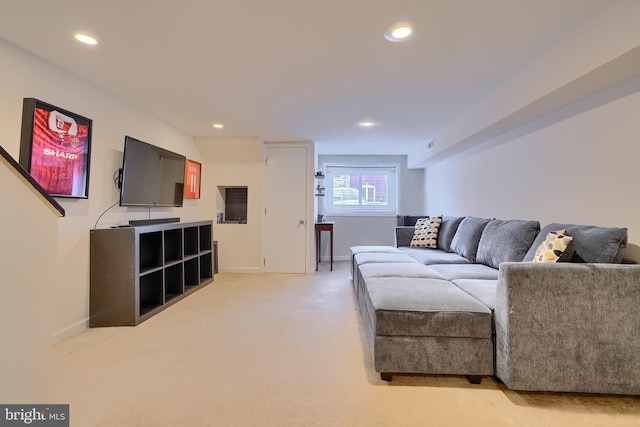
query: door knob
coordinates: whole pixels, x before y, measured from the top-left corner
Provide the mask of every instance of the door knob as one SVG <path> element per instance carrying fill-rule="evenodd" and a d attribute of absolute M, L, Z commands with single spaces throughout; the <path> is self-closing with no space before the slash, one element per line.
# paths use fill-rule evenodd
<path fill-rule="evenodd" d="M 305 223 L 305 221 L 304 220 L 300 220 L 299 223 L 301 225 Z"/>

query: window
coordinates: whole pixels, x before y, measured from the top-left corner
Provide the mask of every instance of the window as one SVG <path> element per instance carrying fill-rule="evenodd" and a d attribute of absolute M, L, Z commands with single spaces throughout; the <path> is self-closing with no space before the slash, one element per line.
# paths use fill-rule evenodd
<path fill-rule="evenodd" d="M 397 214 L 397 184 L 398 166 L 341 166 L 325 165 L 326 185 L 326 196 L 324 200 L 324 214 L 328 215 L 337 214 L 353 215 L 374 214 L 386 214 L 393 215 Z"/>

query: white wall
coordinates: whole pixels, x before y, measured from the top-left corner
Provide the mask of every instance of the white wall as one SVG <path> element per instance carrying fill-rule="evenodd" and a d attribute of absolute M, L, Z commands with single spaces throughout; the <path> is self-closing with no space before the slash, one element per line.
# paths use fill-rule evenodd
<path fill-rule="evenodd" d="M 504 218 L 537 219 L 543 224 L 558 222 L 628 227 L 630 244 L 627 256 L 640 261 L 640 220 L 637 214 L 640 206 L 635 197 L 635 184 L 640 178 L 638 169 L 640 126 L 637 113 L 640 109 L 640 28 L 637 24 L 640 13 L 640 2 L 625 2 L 611 8 L 557 44 L 485 100 L 435 135 L 435 151 L 413 154 L 411 164 L 427 165 L 425 178 L 426 200 L 425 210 L 431 214 L 469 215 Z"/>
<path fill-rule="evenodd" d="M 261 272 L 261 225 L 262 217 L 261 213 L 262 201 L 262 163 L 206 163 L 207 171 L 205 178 L 206 186 L 204 191 L 211 194 L 206 195 L 207 200 L 216 200 L 215 194 L 218 186 L 247 186 L 247 224 L 214 224 L 214 236 L 218 243 L 218 259 L 220 271 L 225 272 Z M 207 211 L 211 210 L 213 217 L 221 208 L 213 203 L 207 203 L 206 207 Z"/>
<path fill-rule="evenodd" d="M 224 272 L 264 272 L 263 260 L 263 232 L 264 166 L 266 146 L 294 145 L 311 146 L 309 142 L 264 142 L 258 137 L 196 137 L 195 143 L 203 159 L 203 187 L 202 191 L 203 201 L 202 209 L 215 218 L 216 212 L 222 210 L 221 196 L 218 192 L 218 187 L 246 186 L 248 193 L 248 216 L 246 224 L 214 224 L 214 236 L 218 243 L 218 253 L 219 271 Z M 307 239 L 310 258 L 313 254 L 313 231 L 309 228 Z M 306 261 L 308 266 L 314 265 L 311 258 Z M 309 160 L 309 169 L 312 165 L 313 153 Z M 312 195 L 311 181 L 309 181 L 309 191 Z M 308 216 L 310 220 L 313 215 L 310 210 Z M 310 147 L 309 152 L 313 151 Z"/>
<path fill-rule="evenodd" d="M 541 120 L 572 104 L 583 102 L 590 97 L 597 97 L 599 92 L 640 75 L 640 27 L 637 23 L 640 18 L 640 2 L 629 1 L 612 4 L 610 8 L 575 30 L 564 39 L 559 39 L 552 49 L 537 58 L 532 58 L 530 64 L 477 105 L 471 106 L 465 113 L 435 134 L 435 148 L 427 152 L 423 147 L 410 154 L 409 166 L 427 166 L 449 155 L 458 153 L 510 132 L 535 120 Z"/>
<path fill-rule="evenodd" d="M 49 280 L 50 274 L 56 267 L 55 253 L 57 246 L 57 228 L 59 215 L 30 184 L 5 162 L 0 159 L 0 179 L 4 204 L 0 212 L 0 240 L 2 247 L 0 257 L 1 287 L 0 310 L 0 335 L 2 339 L 2 349 L 0 353 L 0 403 L 44 403 L 48 401 L 48 384 L 51 366 L 50 360 L 51 348 L 51 325 L 53 317 L 53 283 Z"/>
<path fill-rule="evenodd" d="M 223 210 L 218 202 L 218 186 L 246 186 L 248 193 L 247 224 L 214 224 L 214 239 L 218 241 L 218 253 L 219 271 L 224 272 L 262 272 L 261 258 L 262 234 L 262 200 L 263 186 L 262 182 L 263 172 L 263 143 L 258 137 L 234 138 L 219 138 L 199 137 L 194 140 L 203 157 L 202 192 L 203 203 L 202 207 L 205 212 L 215 218 L 216 212 Z"/>
<path fill-rule="evenodd" d="M 54 310 L 51 332 L 56 340 L 73 334 L 86 327 L 88 318 L 89 266 L 89 232 L 102 212 L 119 200 L 112 179 L 113 173 L 121 167 L 124 136 L 129 135 L 182 154 L 197 161 L 201 159 L 191 136 L 169 125 L 91 85 L 1 40 L 0 41 L 0 140 L 4 148 L 17 160 L 19 151 L 22 103 L 23 97 L 33 97 L 92 119 L 93 127 L 89 190 L 89 199 L 57 199 L 66 211 L 66 216 L 57 221 L 58 233 L 56 268 L 48 271 L 49 285 L 53 291 L 50 303 Z M 182 221 L 214 219 L 209 213 L 200 212 L 200 200 L 185 200 L 185 208 L 162 208 L 151 209 L 115 207 L 103 216 L 98 227 L 106 227 L 133 219 L 168 217 L 181 217 Z M 0 247 L 0 258 L 13 250 L 8 244 Z M 31 225 L 26 221 L 18 226 L 28 229 Z M 34 261 L 33 268 L 38 269 L 38 265 Z"/>
<path fill-rule="evenodd" d="M 640 109 L 640 92 L 572 117 L 534 132 L 472 154 L 440 162 L 427 169 L 426 180 L 427 205 L 429 212 L 443 212 L 454 215 L 469 215 L 501 218 L 538 219 L 543 225 L 552 222 L 564 222 L 605 226 L 629 227 L 630 257 L 640 260 L 637 246 L 640 242 L 640 201 L 636 196 L 640 173 L 637 162 L 640 157 L 640 121 L 637 116 Z"/>

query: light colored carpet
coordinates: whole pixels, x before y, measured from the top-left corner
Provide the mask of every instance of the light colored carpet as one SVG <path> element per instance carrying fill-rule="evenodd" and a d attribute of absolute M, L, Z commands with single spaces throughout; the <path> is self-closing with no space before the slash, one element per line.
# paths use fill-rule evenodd
<path fill-rule="evenodd" d="M 482 385 L 470 385 L 464 377 L 438 376 L 394 376 L 392 383 L 383 382 L 372 368 L 367 341 L 354 300 L 346 262 L 339 262 L 330 273 L 324 263 L 315 275 L 219 274 L 211 284 L 136 327 L 90 329 L 54 346 L 51 403 L 70 403 L 71 426 L 378 426 L 640 426 L 640 397 L 512 392 L 491 378 L 483 377 Z"/>

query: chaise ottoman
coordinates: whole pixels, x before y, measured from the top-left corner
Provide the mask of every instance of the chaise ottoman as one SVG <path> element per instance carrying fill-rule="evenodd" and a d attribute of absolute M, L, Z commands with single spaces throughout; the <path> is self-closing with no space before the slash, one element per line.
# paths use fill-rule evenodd
<path fill-rule="evenodd" d="M 412 277 L 369 277 L 362 280 L 363 290 L 360 294 L 359 303 L 370 345 L 375 369 L 381 373 L 382 380 L 391 380 L 394 373 L 409 373 L 466 375 L 471 382 L 479 383 L 481 375 L 494 375 L 494 356 L 492 314 L 490 309 L 449 281 L 435 278 Z"/>

